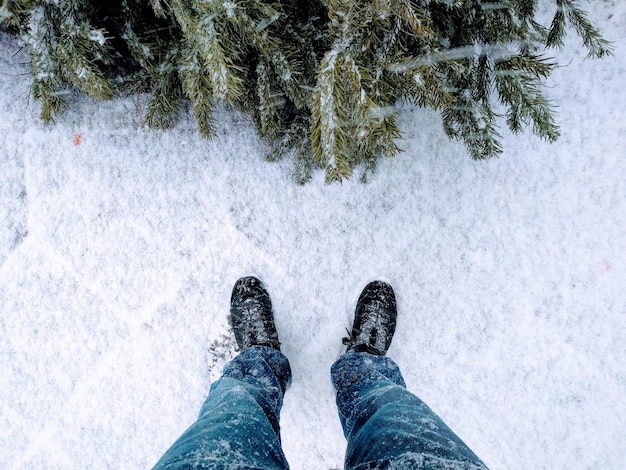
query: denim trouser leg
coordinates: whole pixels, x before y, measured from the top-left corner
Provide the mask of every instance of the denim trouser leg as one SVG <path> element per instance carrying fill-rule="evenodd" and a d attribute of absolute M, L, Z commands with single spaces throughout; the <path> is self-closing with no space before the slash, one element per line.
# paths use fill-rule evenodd
<path fill-rule="evenodd" d="M 201 409 L 198 420 L 186 430 L 157 463 L 153 470 L 182 469 L 289 469 L 281 447 L 279 425 L 279 415 L 282 405 L 283 395 L 291 380 L 291 372 L 288 360 L 283 354 L 269 347 L 255 346 L 243 350 L 240 354 L 224 367 L 223 376 L 211 386 L 209 395 Z"/>
<path fill-rule="evenodd" d="M 408 391 L 398 367 L 391 359 L 364 353 L 349 352 L 344 354 L 331 368 L 332 380 L 337 393 L 337 402 L 340 420 L 348 443 L 345 460 L 345 469 L 356 470 L 390 468 L 407 469 L 482 469 L 486 468 L 480 460 L 444 423 L 428 406 Z"/>

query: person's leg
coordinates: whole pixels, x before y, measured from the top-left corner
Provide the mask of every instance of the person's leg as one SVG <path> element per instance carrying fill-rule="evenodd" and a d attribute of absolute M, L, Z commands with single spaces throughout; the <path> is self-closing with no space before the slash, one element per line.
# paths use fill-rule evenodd
<path fill-rule="evenodd" d="M 291 373 L 287 358 L 278 351 L 264 346 L 256 346 L 245 349 L 224 368 L 223 376 L 211 386 L 209 395 L 201 409 L 198 420 L 186 430 L 158 462 L 153 469 L 287 469 L 288 465 L 281 447 L 279 431 L 279 415 L 282 404 L 283 395 L 290 381 Z"/>
<path fill-rule="evenodd" d="M 396 328 L 397 311 L 395 295 L 390 285 L 380 281 L 376 281 L 366 286 L 358 300 L 352 329 L 344 340 L 349 350 L 331 367 L 331 378 L 337 394 L 336 399 L 341 423 L 348 442 L 345 464 L 347 470 L 382 469 L 386 468 L 409 469 L 482 469 L 486 468 L 480 460 L 445 424 L 428 406 L 408 391 L 398 366 L 390 359 L 385 357 Z"/>
<path fill-rule="evenodd" d="M 348 442 L 345 461 L 346 468 L 351 470 L 392 468 L 413 469 L 463 469 L 486 468 L 480 460 L 425 403 L 407 390 L 398 366 L 388 357 L 350 351 L 342 356 L 331 368 L 332 380 L 337 392 L 337 404 L 341 423 Z"/>
<path fill-rule="evenodd" d="M 264 469 L 288 469 L 288 465 L 282 450 L 280 440 L 279 416 L 284 394 L 291 380 L 291 372 L 288 360 L 280 351 L 280 345 L 274 323 L 270 299 L 262 283 L 256 278 L 249 277 L 238 280 L 233 290 L 230 319 L 241 353 L 224 367 L 223 376 L 211 386 L 209 395 L 201 409 L 198 420 L 176 441 L 155 466 L 154 470 L 177 469 Z"/>

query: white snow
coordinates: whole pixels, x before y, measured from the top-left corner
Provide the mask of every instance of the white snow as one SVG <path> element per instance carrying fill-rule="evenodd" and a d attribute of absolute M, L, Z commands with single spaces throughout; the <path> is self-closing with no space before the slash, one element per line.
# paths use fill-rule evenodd
<path fill-rule="evenodd" d="M 341 469 L 345 443 L 336 413 L 328 369 L 342 350 L 341 338 L 350 322 L 358 293 L 368 281 L 384 275 L 395 286 L 400 310 L 396 336 L 388 353 L 402 368 L 409 389 L 424 399 L 492 469 L 621 469 L 626 461 L 626 187 L 626 41 L 626 2 L 593 2 L 592 18 L 614 43 L 614 58 L 589 61 L 574 37 L 557 56 L 562 65 L 549 81 L 548 95 L 558 103 L 563 135 L 556 144 L 545 144 L 528 133 L 516 137 L 504 131 L 504 156 L 485 162 L 472 162 L 461 145 L 445 138 L 437 113 L 406 107 L 398 115 L 405 137 L 401 157 L 383 161 L 368 186 L 354 180 L 326 187 L 322 171 L 304 188 L 292 182 L 290 161 L 271 164 L 262 159 L 267 146 L 259 140 L 248 117 L 223 108 L 216 111 L 220 135 L 210 142 L 201 138 L 189 109 L 175 129 L 162 133 L 142 127 L 147 96 L 134 96 L 102 103 L 72 94 L 71 107 L 48 126 L 38 120 L 39 104 L 29 97 L 29 68 L 17 42 L 0 33 L 0 363 L 0 469 L 148 469 L 195 418 L 211 384 L 234 350 L 226 319 L 231 289 L 237 278 L 253 271 L 266 282 L 274 305 L 280 338 L 295 375 L 286 396 L 281 420 L 284 449 L 294 470 Z"/>
<path fill-rule="evenodd" d="M 9 10 L 5 4 L 3 3 L 0 7 L 0 21 L 4 21 L 12 17 L 14 15 Z"/>
<path fill-rule="evenodd" d="M 89 39 L 95 42 L 96 42 L 102 46 L 104 46 L 106 42 L 106 39 L 104 34 L 102 30 L 91 30 L 89 34 Z"/>

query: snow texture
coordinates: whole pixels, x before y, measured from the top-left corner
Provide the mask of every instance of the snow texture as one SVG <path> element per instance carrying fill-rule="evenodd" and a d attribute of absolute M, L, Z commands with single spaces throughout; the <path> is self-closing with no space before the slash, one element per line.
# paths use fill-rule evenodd
<path fill-rule="evenodd" d="M 342 350 L 341 338 L 351 323 L 357 296 L 368 281 L 384 276 L 394 285 L 398 298 L 398 329 L 388 354 L 401 366 L 409 389 L 429 404 L 492 469 L 621 469 L 626 461 L 626 191 L 626 41 L 626 2 L 598 1 L 588 10 L 606 37 L 614 42 L 614 56 L 600 61 L 587 60 L 575 37 L 556 55 L 563 66 L 550 78 L 548 95 L 558 103 L 563 135 L 556 144 L 545 144 L 528 133 L 516 137 L 503 131 L 504 156 L 485 162 L 472 162 L 462 146 L 445 138 L 437 113 L 408 107 L 400 111 L 404 154 L 384 162 L 367 186 L 354 180 L 326 187 L 322 171 L 304 188 L 293 184 L 290 161 L 271 164 L 262 160 L 268 146 L 259 139 L 249 118 L 227 109 L 217 109 L 218 138 L 203 140 L 188 108 L 175 128 L 166 132 L 147 130 L 141 123 L 148 97 L 141 95 L 100 103 L 71 95 L 71 107 L 48 126 L 38 120 L 39 104 L 29 98 L 30 68 L 17 42 L 0 32 L 0 338 L 0 469 L 149 468 L 195 418 L 220 367 L 234 354 L 234 340 L 226 325 L 230 295 L 235 279 L 254 271 L 270 292 L 283 351 L 290 359 L 294 376 L 281 416 L 283 447 L 293 469 L 341 469 L 345 447 L 328 372 Z"/>

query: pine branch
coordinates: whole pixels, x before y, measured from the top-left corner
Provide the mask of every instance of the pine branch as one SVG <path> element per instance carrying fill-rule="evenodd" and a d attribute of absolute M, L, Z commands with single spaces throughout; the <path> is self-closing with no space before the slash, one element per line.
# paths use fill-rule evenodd
<path fill-rule="evenodd" d="M 146 124 L 151 128 L 160 129 L 170 128 L 175 122 L 182 105 L 183 91 L 178 69 L 177 64 L 177 51 L 174 50 L 169 53 L 166 61 L 159 66 L 153 78 L 155 85 L 147 105 L 147 109 L 145 119 Z"/>
<path fill-rule="evenodd" d="M 21 23 L 22 18 L 25 12 L 23 7 L 19 2 L 11 0 L 4 0 L 0 2 L 0 25 L 6 28 L 10 29 L 15 28 L 19 30 Z"/>
<path fill-rule="evenodd" d="M 431 38 L 433 34 L 431 26 L 432 21 L 428 12 L 410 0 L 399 0 L 398 2 L 394 2 L 394 6 L 398 6 L 394 11 L 393 9 L 394 14 L 401 18 L 408 27 L 411 34 L 416 38 Z"/>
<path fill-rule="evenodd" d="M 279 115 L 281 110 L 285 105 L 285 100 L 282 94 L 271 85 L 275 81 L 267 67 L 262 61 L 257 66 L 256 70 L 257 74 L 257 89 L 259 104 L 258 103 L 259 117 L 259 124 L 261 136 L 274 139 L 280 134 L 281 126 Z"/>
<path fill-rule="evenodd" d="M 133 58 L 139 63 L 142 68 L 150 73 L 154 73 L 157 68 L 155 64 L 159 59 L 153 50 L 159 45 L 157 41 L 152 41 L 148 38 L 143 37 L 135 31 L 135 26 L 140 20 L 136 15 L 138 5 L 130 0 L 122 0 L 122 7 L 124 15 L 123 22 L 123 33 L 122 37 L 125 41 Z"/>
<path fill-rule="evenodd" d="M 194 49 L 189 47 L 186 52 L 180 68 L 180 73 L 183 89 L 185 93 L 190 99 L 192 103 L 195 116 L 202 136 L 209 138 L 213 137 L 215 133 L 215 127 L 212 112 L 214 106 L 215 98 L 212 93 L 212 86 L 213 82 L 212 77 L 208 76 L 207 67 L 203 65 L 203 59 L 199 53 Z"/>
<path fill-rule="evenodd" d="M 211 96 L 219 100 L 238 102 L 244 94 L 243 81 L 241 77 L 242 69 L 234 64 L 238 54 L 235 48 L 228 48 L 228 37 L 220 32 L 217 22 L 223 21 L 224 10 L 225 6 L 212 3 L 202 4 L 204 10 L 201 15 L 186 6 L 183 0 L 172 0 L 172 9 L 184 35 L 190 46 L 195 50 L 199 57 L 190 63 L 187 68 L 191 70 L 196 66 L 207 68 L 202 80 L 194 82 L 199 84 L 209 80 L 205 84 L 209 86 Z M 195 95 L 199 96 L 200 92 L 196 90 Z"/>
<path fill-rule="evenodd" d="M 277 38 L 267 40 L 267 44 L 263 44 L 259 51 L 262 56 L 264 61 L 272 68 L 274 75 L 281 84 L 281 88 L 287 91 L 289 98 L 297 107 L 301 108 L 306 107 L 309 103 L 309 98 L 305 93 L 300 84 L 300 78 L 303 74 L 302 65 L 299 61 L 288 57 L 283 51 L 289 51 L 289 46 Z"/>
<path fill-rule="evenodd" d="M 611 44 L 602 38 L 596 27 L 588 20 L 587 16 L 583 10 L 579 8 L 574 0 L 556 0 L 557 9 L 547 37 L 546 44 L 549 47 L 562 47 L 564 43 L 564 39 L 566 31 L 566 23 L 568 19 L 578 35 L 583 39 L 583 44 L 588 50 L 588 57 L 597 58 L 601 58 L 611 54 Z"/>
<path fill-rule="evenodd" d="M 559 131 L 554 118 L 553 107 L 540 91 L 540 79 L 548 76 L 554 65 L 546 60 L 536 56 L 526 55 L 519 55 L 500 62 L 496 65 L 496 87 L 498 91 L 500 101 L 509 108 L 507 115 L 507 124 L 512 131 L 519 132 L 527 125 L 532 124 L 534 133 L 552 143 L 559 137 Z"/>
<path fill-rule="evenodd" d="M 266 157 L 268 161 L 276 161 L 290 155 L 294 164 L 294 175 L 298 184 L 304 184 L 310 180 L 314 169 L 320 169 L 323 167 L 316 163 L 313 157 L 311 142 L 309 138 L 310 120 L 310 115 L 307 113 L 299 113 L 293 117 L 286 129 L 283 129 L 282 134 L 274 140 L 272 152 Z"/>
<path fill-rule="evenodd" d="M 41 100 L 42 106 L 40 117 L 46 122 L 50 122 L 53 114 L 68 106 L 61 94 L 62 82 L 58 65 L 55 61 L 52 47 L 53 33 L 50 20 L 44 7 L 39 5 L 30 11 L 28 29 L 24 36 L 24 40 L 32 58 L 33 76 L 33 82 L 31 86 L 31 91 L 35 99 Z"/>
<path fill-rule="evenodd" d="M 209 17 L 205 17 L 196 22 L 191 30 L 191 39 L 195 41 L 195 45 L 206 66 L 213 96 L 220 100 L 227 100 L 238 101 L 243 94 L 243 81 L 236 73 L 242 71 L 234 63 L 231 57 L 235 54 L 228 54 L 224 47 L 224 42 L 220 40 L 220 36 L 213 20 Z"/>
<path fill-rule="evenodd" d="M 336 93 L 338 52 L 332 51 L 326 54 L 322 61 L 316 87 L 312 109 L 312 125 L 311 138 L 313 146 L 313 154 L 316 161 L 324 165 L 327 169 L 327 180 L 332 176 L 339 178 L 350 175 L 346 168 L 338 169 L 337 161 L 341 162 L 341 157 L 339 149 L 344 138 L 339 117 L 337 113 Z"/>
<path fill-rule="evenodd" d="M 105 99 L 122 90 L 151 90 L 145 121 L 152 127 L 164 128 L 174 124 L 184 99 L 190 99 L 202 136 L 214 135 L 213 106 L 222 100 L 251 115 L 261 136 L 273 142 L 272 159 L 291 154 L 300 182 L 309 179 L 313 168 L 324 166 L 328 183 L 350 177 L 356 168 L 362 168 L 362 179 L 375 169 L 380 158 L 400 153 L 396 104 L 400 99 L 441 112 L 446 135 L 463 141 L 473 159 L 489 158 L 502 152 L 497 125 L 502 118 L 515 133 L 530 127 L 536 135 L 553 142 L 559 135 L 552 105 L 542 93 L 542 85 L 555 65 L 541 55 L 546 46 L 560 47 L 569 28 L 579 35 L 590 57 L 602 57 L 610 53 L 610 44 L 602 38 L 576 0 L 555 0 L 557 10 L 548 28 L 536 20 L 538 0 L 464 1 L 438 0 L 287 0 L 122 0 L 106 3 L 89 0 L 0 0 L 0 24 L 21 34 L 32 58 L 33 77 L 32 94 L 42 102 L 42 118 L 48 120 L 66 104 L 63 95 L 72 86 L 95 98 Z M 497 115 L 492 108 L 502 105 L 505 115 Z"/>
<path fill-rule="evenodd" d="M 472 99 L 467 99 L 444 110 L 442 114 L 444 130 L 449 137 L 463 140 L 472 159 L 481 160 L 499 156 L 502 152 L 502 147 L 499 141 L 500 136 L 494 124 L 495 115 L 488 106 L 479 106 Z"/>
<path fill-rule="evenodd" d="M 465 70 L 457 68 L 451 69 L 450 79 L 457 91 L 454 93 L 455 101 L 451 106 L 445 108 L 442 113 L 444 130 L 449 137 L 463 140 L 472 159 L 477 160 L 491 158 L 499 155 L 502 151 L 502 147 L 499 141 L 500 137 L 495 121 L 497 117 L 492 108 L 491 98 L 492 90 L 491 85 L 496 68 L 494 56 L 483 53 L 465 58 L 461 61 L 467 63 Z"/>
<path fill-rule="evenodd" d="M 562 47 L 564 44 L 564 39 L 566 31 L 566 17 L 564 9 L 560 0 L 557 0 L 558 7 L 554 17 L 551 24 L 548 34 L 546 42 L 546 47 Z"/>
<path fill-rule="evenodd" d="M 164 7 L 161 1 L 162 0 L 149 0 L 152 8 L 155 14 L 158 18 L 167 18 L 168 11 L 167 11 L 166 7 Z"/>
<path fill-rule="evenodd" d="M 578 34 L 582 37 L 584 46 L 589 50 L 588 57 L 596 58 L 600 58 L 611 55 L 611 47 L 609 42 L 603 39 L 598 31 L 587 18 L 586 14 L 582 10 L 578 8 L 571 2 L 567 2 L 572 6 L 567 10 L 568 18 Z"/>
<path fill-rule="evenodd" d="M 61 73 L 66 81 L 72 84 L 80 91 L 96 99 L 104 100 L 112 98 L 113 92 L 103 72 L 97 62 L 106 64 L 111 62 L 106 46 L 106 39 L 104 35 L 104 31 L 92 29 L 89 24 L 74 25 L 66 22 L 61 29 L 58 43 L 54 51 L 55 59 L 60 66 Z"/>

